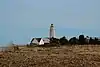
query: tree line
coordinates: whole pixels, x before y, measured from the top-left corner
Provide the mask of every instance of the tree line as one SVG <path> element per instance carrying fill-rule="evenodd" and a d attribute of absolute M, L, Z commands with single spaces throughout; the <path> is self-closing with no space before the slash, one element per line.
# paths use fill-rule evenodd
<path fill-rule="evenodd" d="M 91 44 L 89 45 L 94 45 L 98 44 L 99 46 L 100 42 L 100 39 L 96 37 L 93 38 L 88 36 L 85 37 L 84 35 L 79 35 L 79 37 L 78 38 L 74 37 L 70 38 L 69 40 L 64 36 L 59 39 L 57 38 L 51 38 L 50 40 L 50 44 L 55 45 L 70 45 L 68 44 L 73 45 L 86 45 L 84 44 L 88 45 Z"/>

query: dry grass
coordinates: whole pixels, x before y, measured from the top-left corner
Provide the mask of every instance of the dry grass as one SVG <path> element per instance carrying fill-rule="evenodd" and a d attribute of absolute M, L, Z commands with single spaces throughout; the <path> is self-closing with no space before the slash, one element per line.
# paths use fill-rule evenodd
<path fill-rule="evenodd" d="M 0 67 L 100 67 L 100 46 L 98 45 L 72 45 L 74 46 L 69 46 L 53 47 L 44 48 L 46 47 L 35 47 L 31 48 L 23 47 L 19 47 L 20 50 L 6 52 L 0 53 Z"/>

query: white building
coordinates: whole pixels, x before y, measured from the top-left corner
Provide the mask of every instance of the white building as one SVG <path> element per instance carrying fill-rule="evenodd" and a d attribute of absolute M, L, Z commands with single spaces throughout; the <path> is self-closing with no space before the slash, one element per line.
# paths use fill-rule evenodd
<path fill-rule="evenodd" d="M 35 44 L 40 45 L 49 44 L 50 41 L 49 38 L 34 38 L 31 40 L 31 44 Z"/>

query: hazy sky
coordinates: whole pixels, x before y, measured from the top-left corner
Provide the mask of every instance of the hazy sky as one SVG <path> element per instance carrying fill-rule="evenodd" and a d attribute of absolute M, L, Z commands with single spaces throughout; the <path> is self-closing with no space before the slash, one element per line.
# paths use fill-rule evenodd
<path fill-rule="evenodd" d="M 76 36 L 82 33 L 89 36 L 100 36 L 100 4 L 100 0 L 0 0 L 0 35 L 0 44 L 6 44 L 10 42 L 10 41 L 14 41 L 14 43 L 22 44 L 24 43 L 28 43 L 32 37 L 47 37 L 48 35 L 48 30 L 51 23 L 53 23 L 55 25 L 56 31 L 56 35 L 57 37 L 66 36 Z"/>

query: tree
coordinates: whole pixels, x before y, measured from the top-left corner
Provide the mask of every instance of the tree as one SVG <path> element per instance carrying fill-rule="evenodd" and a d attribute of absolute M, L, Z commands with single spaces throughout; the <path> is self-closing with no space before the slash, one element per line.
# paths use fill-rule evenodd
<path fill-rule="evenodd" d="M 94 44 L 98 44 L 98 38 L 95 37 L 94 42 Z"/>
<path fill-rule="evenodd" d="M 79 35 L 79 42 L 81 45 L 85 44 L 85 40 L 84 35 Z"/>
<path fill-rule="evenodd" d="M 91 38 L 93 37 L 90 37 L 89 44 L 94 44 L 94 39 Z"/>
<path fill-rule="evenodd" d="M 74 44 L 79 44 L 79 40 L 75 37 L 74 37 L 70 39 L 69 42 L 71 45 Z"/>
<path fill-rule="evenodd" d="M 59 44 L 59 39 L 55 38 L 51 37 L 53 38 L 50 38 L 50 45 L 53 46 L 58 46 Z"/>
<path fill-rule="evenodd" d="M 63 45 L 68 44 L 68 41 L 65 36 L 64 36 L 60 38 L 60 44 Z"/>

